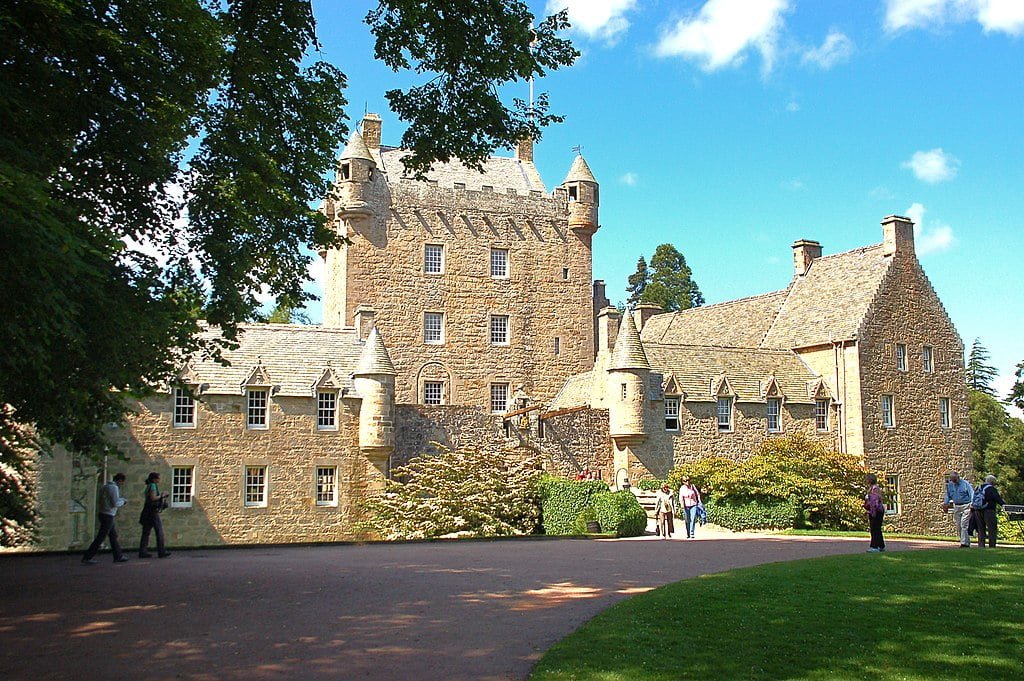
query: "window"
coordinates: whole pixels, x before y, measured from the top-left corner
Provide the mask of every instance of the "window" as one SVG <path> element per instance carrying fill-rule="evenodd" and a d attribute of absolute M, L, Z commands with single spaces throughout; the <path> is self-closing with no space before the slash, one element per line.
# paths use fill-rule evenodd
<path fill-rule="evenodd" d="M 562 270 L 562 279 L 564 280 L 568 280 L 569 278 L 569 274 L 570 272 L 568 267 L 564 267 Z"/>
<path fill-rule="evenodd" d="M 628 387 L 626 383 L 622 383 L 621 386 L 621 398 L 622 400 L 626 400 L 628 395 Z"/>
<path fill-rule="evenodd" d="M 503 413 L 507 411 L 509 384 L 505 383 L 496 383 L 490 385 L 490 402 L 491 412 L 496 414 Z"/>
<path fill-rule="evenodd" d="M 906 344 L 898 344 L 896 346 L 896 365 L 898 371 L 907 371 L 907 348 Z"/>
<path fill-rule="evenodd" d="M 170 506 L 184 508 L 191 507 L 193 503 L 194 491 L 194 467 L 190 466 L 174 466 L 172 472 Z"/>
<path fill-rule="evenodd" d="M 443 246 L 435 244 L 427 244 L 424 248 L 424 273 L 429 274 L 443 274 Z"/>
<path fill-rule="evenodd" d="M 767 403 L 767 430 L 774 433 L 781 432 L 781 408 L 782 400 L 778 398 L 768 398 Z"/>
<path fill-rule="evenodd" d="M 196 416 L 195 401 L 190 392 L 186 389 L 181 387 L 174 388 L 174 402 L 173 427 L 180 428 L 194 428 L 196 424 Z"/>
<path fill-rule="evenodd" d="M 336 467 L 329 466 L 325 467 L 319 465 L 316 469 L 316 493 L 315 502 L 317 506 L 337 506 Z"/>
<path fill-rule="evenodd" d="M 924 373 L 931 373 L 934 371 L 933 352 L 933 348 L 930 346 L 922 346 L 922 367 Z"/>
<path fill-rule="evenodd" d="M 679 412 L 680 398 L 676 397 L 666 397 L 664 400 L 665 426 L 665 431 L 679 431 Z"/>
<path fill-rule="evenodd" d="M 318 430 L 337 430 L 337 393 L 332 391 L 318 391 L 317 396 L 317 426 Z"/>
<path fill-rule="evenodd" d="M 895 427 L 894 398 L 892 395 L 882 395 L 880 405 L 881 403 L 882 426 L 886 428 L 891 428 Z"/>
<path fill-rule="evenodd" d="M 733 398 L 729 397 L 720 397 L 717 401 L 716 409 L 718 428 L 719 432 L 728 432 L 733 430 Z"/>
<path fill-rule="evenodd" d="M 508 249 L 502 249 L 492 248 L 490 254 L 490 269 L 491 277 L 496 278 L 508 278 Z"/>
<path fill-rule="evenodd" d="M 554 340 L 554 345 L 553 349 L 554 355 L 559 355 L 560 353 L 560 337 L 555 337 Z"/>
<path fill-rule="evenodd" d="M 247 391 L 247 428 L 252 429 L 268 429 L 268 390 L 260 388 L 252 388 Z"/>
<path fill-rule="evenodd" d="M 939 419 L 940 427 L 945 428 L 951 428 L 951 421 L 950 398 L 942 397 L 939 400 Z"/>
<path fill-rule="evenodd" d="M 827 432 L 829 429 L 829 401 L 826 399 L 817 399 L 815 402 L 815 414 L 816 430 L 819 432 Z"/>
<path fill-rule="evenodd" d="M 492 345 L 509 345 L 509 317 L 505 315 L 492 315 L 490 318 L 490 340 Z"/>
<path fill-rule="evenodd" d="M 424 342 L 427 344 L 444 344 L 444 317 L 443 313 L 433 312 L 426 312 L 424 315 Z"/>
<path fill-rule="evenodd" d="M 351 180 L 351 166 L 349 162 L 342 162 L 340 167 L 341 171 L 341 175 L 343 180 Z"/>
<path fill-rule="evenodd" d="M 885 502 L 885 513 L 890 516 L 901 513 L 900 492 L 900 479 L 899 475 L 886 475 L 886 488 L 884 492 Z"/>
<path fill-rule="evenodd" d="M 443 404 L 443 382 L 439 381 L 425 381 L 424 386 L 423 403 L 426 405 L 439 405 Z"/>
<path fill-rule="evenodd" d="M 267 507 L 267 466 L 246 466 L 245 471 L 244 506 L 249 507 Z"/>
<path fill-rule="evenodd" d="M 568 185 L 568 201 L 573 202 L 578 200 L 578 185 Z"/>

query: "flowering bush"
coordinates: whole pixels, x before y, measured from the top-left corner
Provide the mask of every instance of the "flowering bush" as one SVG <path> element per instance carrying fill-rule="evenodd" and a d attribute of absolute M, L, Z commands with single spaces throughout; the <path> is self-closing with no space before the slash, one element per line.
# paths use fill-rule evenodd
<path fill-rule="evenodd" d="M 15 410 L 10 404 L 0 403 L 0 546 L 10 547 L 28 543 L 32 540 L 37 516 L 34 508 L 35 492 L 33 481 L 33 460 L 42 448 L 34 430 L 15 419 Z"/>

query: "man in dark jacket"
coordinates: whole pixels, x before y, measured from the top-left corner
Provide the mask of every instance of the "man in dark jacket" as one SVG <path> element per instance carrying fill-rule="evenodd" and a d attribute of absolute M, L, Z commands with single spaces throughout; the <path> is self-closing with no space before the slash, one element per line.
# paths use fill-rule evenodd
<path fill-rule="evenodd" d="M 998 529 L 997 524 L 996 505 L 1002 506 L 1006 504 L 995 486 L 996 476 L 988 475 L 979 490 L 983 494 L 984 504 L 981 509 L 974 508 L 974 515 L 978 531 L 978 547 L 984 549 L 987 535 L 989 547 L 996 547 Z"/>

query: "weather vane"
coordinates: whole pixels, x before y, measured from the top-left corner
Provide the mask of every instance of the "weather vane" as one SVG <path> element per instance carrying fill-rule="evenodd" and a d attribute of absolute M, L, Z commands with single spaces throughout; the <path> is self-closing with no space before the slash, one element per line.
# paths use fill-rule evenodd
<path fill-rule="evenodd" d="M 572 151 L 578 155 L 582 155 L 583 146 L 581 145 L 577 145 L 573 147 L 572 146 Z"/>

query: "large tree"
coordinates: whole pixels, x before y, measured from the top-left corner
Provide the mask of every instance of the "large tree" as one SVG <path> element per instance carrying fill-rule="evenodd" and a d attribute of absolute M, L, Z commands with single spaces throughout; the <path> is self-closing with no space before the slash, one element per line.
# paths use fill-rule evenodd
<path fill-rule="evenodd" d="M 1024 360 L 1016 365 L 1015 375 L 1016 379 L 1007 398 L 1007 402 L 1014 405 L 1019 409 L 1024 410 Z"/>
<path fill-rule="evenodd" d="M 142 395 L 173 376 L 183 354 L 194 351 L 199 317 L 203 316 L 232 336 L 237 324 L 256 317 L 260 288 L 297 306 L 307 299 L 308 250 L 337 243 L 323 216 L 309 206 L 328 193 L 328 175 L 345 134 L 342 72 L 316 58 L 315 24 L 309 0 L 8 0 L 0 6 L 0 291 L 0 404 L 8 403 L 45 438 L 97 456 L 107 450 L 102 425 L 123 419 L 126 395 Z M 476 166 L 494 147 L 509 146 L 552 120 L 544 105 L 505 107 L 495 93 L 501 82 L 534 76 L 572 62 L 577 53 L 555 33 L 566 25 L 564 12 L 532 26 L 534 17 L 519 0 L 468 0 L 453 14 L 446 1 L 382 0 L 367 19 L 376 36 L 376 54 L 392 66 L 426 73 L 427 85 L 388 97 L 410 126 L 411 168 L 424 169 L 433 161 L 459 157 Z"/>
<path fill-rule="evenodd" d="M 985 474 L 994 474 L 998 479 L 1002 496 L 1009 500 L 1024 499 L 1024 422 L 1008 415 L 1003 405 L 994 397 L 981 391 L 971 389 L 968 395 L 968 405 L 972 439 L 972 452 L 977 484 Z"/>
<path fill-rule="evenodd" d="M 998 372 L 989 362 L 990 357 L 989 352 L 982 344 L 979 338 L 975 338 L 970 351 L 966 368 L 966 376 L 968 387 L 979 391 L 994 397 L 994 391 L 991 384 Z"/>
<path fill-rule="evenodd" d="M 683 255 L 672 244 L 662 244 L 657 247 L 648 267 L 641 257 L 637 270 L 629 279 L 630 304 L 652 304 L 657 305 L 667 312 L 679 311 L 704 305 L 704 298 L 692 276 L 692 272 Z"/>

